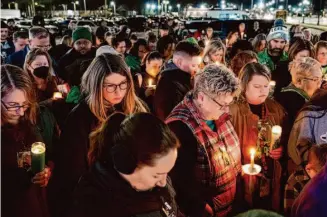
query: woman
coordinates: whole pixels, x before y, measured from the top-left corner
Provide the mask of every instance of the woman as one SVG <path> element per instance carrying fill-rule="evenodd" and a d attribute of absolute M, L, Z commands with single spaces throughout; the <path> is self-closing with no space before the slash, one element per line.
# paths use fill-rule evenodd
<path fill-rule="evenodd" d="M 282 89 L 288 86 L 292 80 L 291 72 L 290 68 L 290 64 L 293 60 L 297 60 L 302 58 L 307 57 L 315 58 L 315 53 L 314 48 L 311 42 L 303 39 L 297 39 L 290 47 L 288 53 L 288 61 L 281 62 L 279 66 L 280 67 L 277 71 L 281 75 L 275 76 L 276 84 L 274 95 L 275 98 L 279 98 L 279 95 Z M 288 71 L 290 73 L 285 73 Z"/>
<path fill-rule="evenodd" d="M 141 99 L 145 101 L 151 110 L 152 112 L 153 110 L 153 99 L 155 91 L 155 88 L 158 82 L 159 78 L 159 73 L 163 64 L 163 59 L 160 54 L 159 52 L 155 51 L 150 53 L 145 57 L 143 67 L 145 68 L 143 73 L 142 74 L 142 84 L 139 91 L 139 95 Z"/>
<path fill-rule="evenodd" d="M 291 158 L 296 165 L 302 165 L 306 164 L 308 156 L 308 151 L 313 144 L 319 145 L 327 142 L 327 103 L 327 90 L 319 89 L 315 93 L 310 100 L 300 111 L 294 123 L 292 130 L 290 134 L 288 145 L 288 153 Z"/>
<path fill-rule="evenodd" d="M 133 74 L 141 71 L 141 63 L 145 55 L 147 54 L 148 50 L 147 43 L 145 39 L 138 39 L 133 45 L 129 53 L 126 57 L 125 59 L 126 63 L 130 68 Z"/>
<path fill-rule="evenodd" d="M 315 52 L 313 44 L 309 41 L 304 39 L 297 39 L 290 47 L 288 51 L 290 61 L 296 60 L 300 58 L 309 57 L 315 58 Z"/>
<path fill-rule="evenodd" d="M 326 79 L 327 81 L 327 42 L 325 41 L 320 41 L 315 45 L 315 49 L 316 57 L 314 57 L 318 60 L 322 67 L 322 71 L 323 75 Z"/>
<path fill-rule="evenodd" d="M 267 45 L 266 36 L 265 34 L 259 34 L 257 35 L 256 35 L 252 42 L 251 42 L 255 52 L 258 53 L 264 50 L 265 49 Z"/>
<path fill-rule="evenodd" d="M 57 45 L 49 50 L 49 53 L 52 58 L 54 58 L 55 61 L 59 61 L 61 57 L 67 53 L 72 47 L 72 37 L 68 35 L 64 35 L 60 43 L 60 44 Z"/>
<path fill-rule="evenodd" d="M 60 80 L 55 76 L 53 75 L 53 71 L 51 59 L 48 53 L 39 49 L 33 49 L 27 54 L 24 65 L 24 70 L 28 72 L 34 84 L 37 95 L 37 101 L 39 102 L 47 100 L 53 98 L 53 93 L 58 91 L 57 87 L 57 83 Z"/>
<path fill-rule="evenodd" d="M 140 113 L 125 117 L 125 114 L 117 113 L 111 116 L 99 129 L 91 134 L 91 145 L 88 157 L 91 170 L 82 176 L 75 192 L 75 206 L 69 216 L 89 216 L 100 217 L 111 216 L 115 217 L 122 216 L 152 216 L 156 217 L 173 216 L 177 216 L 177 207 L 174 199 L 175 193 L 167 173 L 173 168 L 177 157 L 177 151 L 179 143 L 176 137 L 162 121 L 150 114 L 144 113 Z"/>
<path fill-rule="evenodd" d="M 242 51 L 235 56 L 231 61 L 230 66 L 231 70 L 233 71 L 236 76 L 238 76 L 240 71 L 243 67 L 244 66 L 249 63 L 258 62 L 258 58 L 255 52 L 246 50 L 247 51 Z"/>
<path fill-rule="evenodd" d="M 113 54 L 101 54 L 95 58 L 83 76 L 81 87 L 84 98 L 72 111 L 68 116 L 67 120 L 62 132 L 60 143 L 58 147 L 56 166 L 53 178 L 53 182 L 48 185 L 51 187 L 51 199 L 53 204 L 58 206 L 53 208 L 54 215 L 61 216 L 64 209 L 68 206 L 71 199 L 71 194 L 81 175 L 88 169 L 87 160 L 87 154 L 89 147 L 89 134 L 108 118 L 114 111 L 120 111 L 126 114 L 132 114 L 136 112 L 145 112 L 146 108 L 135 94 L 134 85 L 128 67 L 121 56 Z M 63 203 L 61 204 L 56 200 L 59 200 Z"/>
<path fill-rule="evenodd" d="M 260 175 L 256 176 L 254 182 L 254 192 L 256 193 L 251 194 L 248 187 L 245 187 L 245 199 L 248 204 L 254 208 L 258 208 L 279 211 L 281 197 L 280 192 L 281 188 L 282 166 L 279 161 L 283 154 L 284 137 L 286 130 L 286 116 L 282 107 L 276 102 L 268 97 L 269 93 L 269 84 L 271 77 L 270 71 L 267 67 L 257 63 L 248 63 L 241 71 L 239 77 L 241 81 L 241 85 L 242 93 L 236 102 L 230 106 L 232 122 L 241 144 L 242 164 L 246 164 L 250 163 L 250 149 L 256 150 L 255 163 L 260 165 L 262 168 Z M 274 124 L 282 127 L 283 133 L 279 147 L 274 146 L 270 149 L 270 138 L 271 128 Z M 247 177 L 245 177 L 245 186 L 249 186 Z"/>
<path fill-rule="evenodd" d="M 276 100 L 285 108 L 289 116 L 290 123 L 293 124 L 298 112 L 302 107 L 310 98 L 313 94 L 321 85 L 322 81 L 322 77 L 321 66 L 318 61 L 310 57 L 307 57 L 302 59 L 298 59 L 291 62 L 289 67 L 292 78 L 291 84 L 284 88 L 282 88 L 281 92 L 277 97 L 276 95 Z"/>
<path fill-rule="evenodd" d="M 207 65 L 213 63 L 217 63 L 225 65 L 226 64 L 225 59 L 226 53 L 226 49 L 225 45 L 220 41 L 222 40 L 211 40 L 206 46 L 204 51 L 203 60 L 204 65 Z"/>
<path fill-rule="evenodd" d="M 181 143 L 181 147 L 176 164 L 171 174 L 172 180 L 178 196 L 177 202 L 182 211 L 189 216 L 226 216 L 230 214 L 236 191 L 236 181 L 241 167 L 239 141 L 229 119 L 228 110 L 229 105 L 238 91 L 238 81 L 231 71 L 224 66 L 219 66 L 214 63 L 205 67 L 202 73 L 198 75 L 194 90 L 189 92 L 181 103 L 175 107 L 166 120 L 170 128 L 176 135 Z"/>
<path fill-rule="evenodd" d="M 238 31 L 236 30 L 232 30 L 234 31 L 229 32 L 225 41 L 225 46 L 226 44 L 227 49 L 230 49 L 235 42 L 237 41 L 239 36 L 238 35 Z"/>
<path fill-rule="evenodd" d="M 43 141 L 41 134 L 37 125 L 38 115 L 38 109 L 32 82 L 27 74 L 21 69 L 15 66 L 9 65 L 1 65 L 1 72 L 1 142 L 1 168 L 2 182 L 1 186 L 2 190 L 2 216 L 26 216 L 45 217 L 49 216 L 47 211 L 46 198 L 44 197 L 45 189 L 48 183 L 51 173 L 47 167 L 42 171 L 35 174 L 31 170 L 31 160 L 30 151 L 33 143 Z"/>

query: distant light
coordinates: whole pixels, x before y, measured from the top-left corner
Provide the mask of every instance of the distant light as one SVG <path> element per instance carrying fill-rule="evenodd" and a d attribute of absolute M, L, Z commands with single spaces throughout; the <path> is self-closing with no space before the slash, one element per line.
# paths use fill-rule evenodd
<path fill-rule="evenodd" d="M 200 7 L 201 9 L 205 9 L 206 7 L 203 3 Z"/>
<path fill-rule="evenodd" d="M 188 9 L 192 9 L 194 7 L 190 6 L 189 5 Z"/>
<path fill-rule="evenodd" d="M 150 9 L 151 5 L 150 7 L 150 4 L 146 4 L 146 8 L 149 9 Z"/>
<path fill-rule="evenodd" d="M 153 5 L 152 3 L 151 8 L 153 11 L 156 7 L 156 5 L 154 4 Z"/>
<path fill-rule="evenodd" d="M 261 9 L 263 9 L 265 5 L 263 4 L 265 3 L 261 2 L 258 4 L 258 8 Z"/>
<path fill-rule="evenodd" d="M 182 6 L 179 4 L 177 4 L 177 7 L 180 8 Z"/>
<path fill-rule="evenodd" d="M 172 10 L 172 6 L 170 4 L 168 8 L 170 10 Z"/>
<path fill-rule="evenodd" d="M 280 5 L 278 9 L 282 9 L 280 10 L 284 9 L 284 6 Z"/>
<path fill-rule="evenodd" d="M 111 0 L 110 5 L 114 6 L 116 4 L 114 3 L 116 2 L 112 1 Z"/>

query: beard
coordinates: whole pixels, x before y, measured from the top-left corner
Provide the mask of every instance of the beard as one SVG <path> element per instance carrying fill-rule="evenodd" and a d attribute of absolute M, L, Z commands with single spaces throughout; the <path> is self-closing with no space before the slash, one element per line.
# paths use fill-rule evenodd
<path fill-rule="evenodd" d="M 283 54 L 283 50 L 285 49 L 276 48 L 272 48 L 270 44 L 268 44 L 268 50 L 270 55 L 273 56 L 280 56 Z"/>

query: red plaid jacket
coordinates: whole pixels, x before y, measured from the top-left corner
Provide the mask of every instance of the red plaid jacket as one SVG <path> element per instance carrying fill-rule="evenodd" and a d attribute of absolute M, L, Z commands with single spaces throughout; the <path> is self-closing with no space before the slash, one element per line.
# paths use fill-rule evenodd
<path fill-rule="evenodd" d="M 175 107 L 171 114 L 168 117 L 166 121 L 167 124 L 174 121 L 181 121 L 187 125 L 193 133 L 198 142 L 197 153 L 197 164 L 194 170 L 197 181 L 206 187 L 213 189 L 212 201 L 210 204 L 214 205 L 215 216 L 226 216 L 231 211 L 236 189 L 236 178 L 241 169 L 241 158 L 239 142 L 237 135 L 232 125 L 228 114 L 222 115 L 219 119 L 215 121 L 216 127 L 216 132 L 210 129 L 204 120 L 200 116 L 193 102 L 192 92 L 189 92 L 181 103 Z"/>

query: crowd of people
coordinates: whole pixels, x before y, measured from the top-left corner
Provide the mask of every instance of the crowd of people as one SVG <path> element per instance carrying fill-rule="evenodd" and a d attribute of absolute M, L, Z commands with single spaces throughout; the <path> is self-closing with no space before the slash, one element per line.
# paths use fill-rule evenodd
<path fill-rule="evenodd" d="M 246 24 L 242 23 L 222 41 L 209 25 L 203 34 L 196 32 L 192 34 L 175 29 L 171 20 L 161 25 L 158 37 L 153 31 L 148 31 L 145 38 L 139 38 L 126 26 L 122 26 L 117 34 L 108 33 L 104 21 L 94 35 L 88 27 L 79 27 L 70 34 L 64 36 L 59 45 L 52 45 L 50 33 L 44 27 L 35 25 L 26 32 L 14 29 L 12 24 L 1 22 L 1 137 L 2 215 L 6 217 L 51 217 L 80 216 L 90 217 L 163 216 L 168 217 L 187 216 L 191 217 L 214 216 L 269 216 L 312 217 L 327 216 L 327 32 L 321 33 L 319 41 L 315 41 L 309 30 L 301 27 L 288 29 L 282 19 L 277 19 L 267 35 L 261 31 L 253 38 L 248 37 Z M 44 169 L 38 172 L 31 169 L 32 163 L 31 149 L 34 142 L 44 142 L 46 151 Z M 244 169 L 245 164 L 260 165 L 261 171 L 255 175 L 247 173 Z M 273 140 L 273 128 L 277 125 L 282 129 L 280 137 Z"/>

